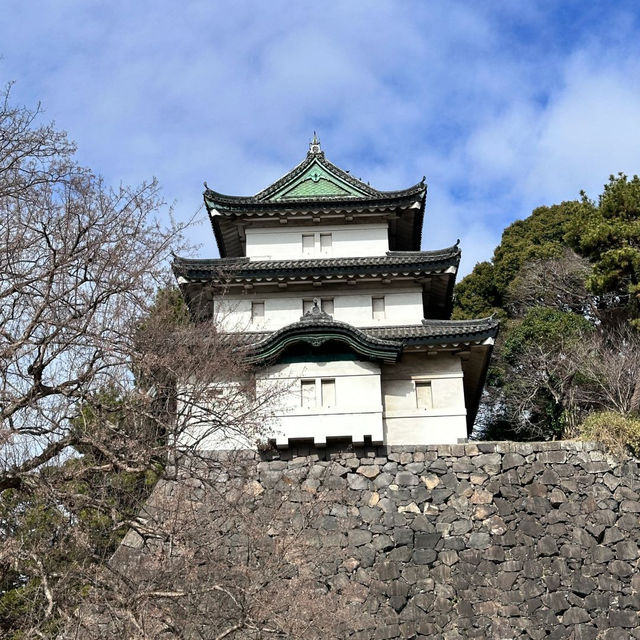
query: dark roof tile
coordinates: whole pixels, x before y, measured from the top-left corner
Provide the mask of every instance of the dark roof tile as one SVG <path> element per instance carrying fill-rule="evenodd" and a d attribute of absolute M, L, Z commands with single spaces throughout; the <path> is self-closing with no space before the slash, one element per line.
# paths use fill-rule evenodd
<path fill-rule="evenodd" d="M 414 252 L 389 252 L 384 256 L 278 260 L 252 260 L 248 258 L 192 259 L 176 257 L 172 265 L 175 274 L 189 280 L 210 280 L 236 278 L 245 278 L 306 275 L 304 276 L 368 274 L 384 269 L 394 272 L 399 270 L 424 271 L 446 268 L 459 265 L 460 251 L 457 245 L 442 250 Z"/>
<path fill-rule="evenodd" d="M 369 327 L 353 327 L 346 323 L 324 318 L 317 321 L 317 330 L 322 330 L 328 327 L 350 327 L 356 332 L 360 333 L 377 342 L 400 343 L 404 345 L 417 344 L 440 344 L 444 345 L 460 341 L 480 341 L 490 338 L 495 338 L 499 328 L 499 321 L 492 316 L 486 318 L 467 320 L 435 320 L 425 319 L 418 325 L 377 326 Z M 248 346 L 257 345 L 273 338 L 274 336 L 296 331 L 299 326 L 307 328 L 311 325 L 308 320 L 302 320 L 281 328 L 276 331 L 246 332 L 239 334 L 234 334 L 234 338 L 239 338 L 242 343 Z"/>

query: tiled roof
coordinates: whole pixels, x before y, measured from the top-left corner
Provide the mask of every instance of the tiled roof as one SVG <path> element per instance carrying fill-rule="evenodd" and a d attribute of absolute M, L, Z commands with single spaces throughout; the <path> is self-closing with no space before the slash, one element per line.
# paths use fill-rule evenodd
<path fill-rule="evenodd" d="M 286 334 L 295 332 L 302 327 L 306 329 L 313 327 L 319 332 L 334 327 L 347 327 L 356 332 L 363 334 L 376 343 L 403 346 L 415 344 L 440 344 L 445 345 L 458 342 L 481 342 L 488 338 L 495 338 L 498 332 L 499 324 L 498 320 L 493 317 L 469 320 L 423 320 L 421 324 L 413 325 L 358 327 L 334 320 L 330 316 L 316 320 L 314 323 L 304 320 L 285 326 L 276 331 L 246 332 L 239 334 L 234 334 L 234 338 L 239 338 L 244 345 L 256 347 L 265 342 Z"/>
<path fill-rule="evenodd" d="M 465 400 L 467 411 L 467 429 L 471 431 L 477 412 L 492 349 L 492 341 L 497 335 L 500 323 L 493 317 L 469 320 L 423 320 L 421 324 L 384 327 L 354 327 L 346 323 L 336 321 L 326 314 L 322 313 L 315 317 L 304 317 L 299 321 L 272 332 L 248 332 L 231 334 L 235 344 L 244 348 L 250 361 L 266 363 L 273 362 L 290 346 L 297 343 L 305 343 L 316 348 L 327 342 L 341 342 L 348 348 L 368 359 L 385 363 L 397 362 L 405 348 L 415 345 L 454 347 L 465 345 L 486 345 L 481 349 L 472 351 L 468 359 L 463 362 Z"/>
<path fill-rule="evenodd" d="M 498 320 L 492 317 L 470 320 L 442 320 L 424 319 L 420 325 L 407 325 L 384 327 L 366 327 L 361 330 L 374 337 L 392 340 L 401 340 L 404 344 L 421 343 L 425 340 L 458 339 L 473 337 L 495 337 L 499 326 Z"/>
<path fill-rule="evenodd" d="M 402 350 L 402 342 L 395 340 L 391 340 L 373 336 L 364 331 L 349 324 L 335 320 L 329 315 L 322 312 L 317 313 L 309 312 L 297 322 L 261 336 L 259 340 L 247 343 L 252 354 L 250 360 L 257 361 L 268 360 L 275 357 L 288 346 L 297 342 L 305 342 L 317 347 L 326 342 L 335 340 L 348 344 L 355 352 L 367 357 L 388 362 L 396 362 Z"/>
<path fill-rule="evenodd" d="M 226 258 L 205 260 L 176 257 L 172 265 L 175 275 L 190 280 L 227 280 L 233 278 L 254 278 L 288 276 L 334 276 L 360 274 L 411 272 L 425 272 L 445 269 L 451 266 L 458 266 L 460 259 L 460 249 L 456 245 L 442 250 L 417 252 L 388 252 L 383 256 L 281 260 L 251 260 L 247 258 Z"/>
<path fill-rule="evenodd" d="M 209 209 L 214 209 L 221 215 L 279 215 L 284 211 L 313 208 L 319 210 L 331 210 L 339 207 L 343 209 L 365 209 L 397 205 L 406 200 L 412 202 L 423 199 L 426 194 L 426 186 L 421 182 L 405 190 L 384 192 L 360 197 L 339 195 L 310 197 L 290 198 L 282 200 L 261 201 L 255 196 L 233 196 L 221 194 L 210 189 L 206 189 L 203 195 L 206 204 Z"/>
<path fill-rule="evenodd" d="M 204 193 L 205 203 L 223 213 L 227 209 L 234 209 L 239 206 L 247 213 L 247 205 L 257 205 L 260 209 L 270 205 L 282 210 L 283 203 L 287 206 L 300 203 L 307 207 L 311 198 L 315 201 L 343 201 L 348 204 L 354 201 L 386 201 L 409 196 L 424 196 L 426 192 L 425 179 L 413 186 L 403 190 L 383 191 L 376 189 L 330 162 L 319 148 L 315 151 L 310 150 L 304 160 L 283 176 L 254 196 L 229 196 L 207 188 Z M 295 185 L 298 180 L 314 166 L 325 176 L 343 184 L 347 188 L 331 193 L 323 194 L 314 189 L 297 188 L 296 192 L 302 197 L 291 197 L 281 194 L 290 185 Z"/>

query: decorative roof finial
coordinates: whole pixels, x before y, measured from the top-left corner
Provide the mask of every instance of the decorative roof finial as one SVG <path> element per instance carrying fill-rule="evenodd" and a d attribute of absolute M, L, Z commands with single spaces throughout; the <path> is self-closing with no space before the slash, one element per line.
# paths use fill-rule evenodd
<path fill-rule="evenodd" d="M 309 146 L 309 153 L 313 154 L 317 154 L 321 152 L 321 148 L 319 139 L 318 138 L 315 129 L 313 133 L 313 138 Z"/>
<path fill-rule="evenodd" d="M 303 316 L 300 317 L 300 321 L 310 322 L 325 321 L 332 321 L 332 316 L 323 311 L 321 307 L 321 302 L 319 298 L 313 298 L 313 302 L 312 307 L 305 312 Z"/>

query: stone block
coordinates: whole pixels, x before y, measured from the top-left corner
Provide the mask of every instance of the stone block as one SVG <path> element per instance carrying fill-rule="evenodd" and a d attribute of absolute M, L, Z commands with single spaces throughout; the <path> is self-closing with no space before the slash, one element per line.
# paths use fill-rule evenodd
<path fill-rule="evenodd" d="M 414 545 L 416 549 L 434 549 L 438 543 L 441 539 L 440 533 L 431 533 L 417 532 L 414 537 Z"/>
<path fill-rule="evenodd" d="M 619 542 L 615 545 L 616 559 L 621 560 L 635 560 L 638 556 L 638 546 L 636 542 L 632 540 L 626 540 Z"/>
<path fill-rule="evenodd" d="M 633 573 L 633 569 L 632 565 L 626 562 L 619 560 L 612 560 L 608 565 L 609 572 L 614 576 L 625 578 L 631 576 Z"/>
<path fill-rule="evenodd" d="M 419 482 L 418 476 L 413 473 L 406 471 L 399 471 L 395 477 L 395 484 L 402 487 L 408 487 L 417 485 Z"/>
<path fill-rule="evenodd" d="M 512 468 L 516 468 L 522 466 L 525 462 L 525 458 L 521 454 L 509 452 L 511 453 L 505 453 L 502 459 L 502 470 L 506 471 Z"/>
<path fill-rule="evenodd" d="M 412 545 L 414 538 L 414 533 L 412 529 L 407 527 L 402 528 L 397 528 L 393 530 L 393 538 L 396 545 Z"/>
<path fill-rule="evenodd" d="M 363 491 L 369 489 L 369 480 L 365 477 L 358 474 L 348 473 L 346 477 L 347 477 L 347 483 L 350 489 L 358 491 Z"/>
<path fill-rule="evenodd" d="M 433 549 L 423 548 L 425 549 L 415 549 L 412 554 L 411 561 L 416 564 L 421 565 L 430 564 L 436 561 L 437 557 L 437 552 Z"/>
<path fill-rule="evenodd" d="M 588 595 L 592 592 L 596 585 L 594 580 L 584 575 L 576 575 L 573 579 L 571 583 L 571 588 L 572 592 L 578 595 L 583 597 Z"/>
<path fill-rule="evenodd" d="M 373 479 L 377 477 L 380 473 L 380 467 L 374 463 L 369 465 L 364 465 L 357 467 L 356 473 L 361 475 L 369 479 Z"/>
<path fill-rule="evenodd" d="M 347 535 L 348 539 L 348 544 L 356 547 L 371 543 L 372 535 L 370 531 L 362 529 L 354 529 L 349 531 Z"/>
<path fill-rule="evenodd" d="M 583 623 L 590 621 L 590 617 L 588 613 L 583 609 L 578 607 L 571 607 L 566 611 L 562 617 L 563 624 L 568 625 L 573 625 Z"/>
<path fill-rule="evenodd" d="M 634 500 L 623 500 L 620 504 L 620 511 L 623 512 L 636 513 L 640 513 L 640 501 Z"/>
<path fill-rule="evenodd" d="M 480 532 L 473 532 L 469 537 L 468 544 L 469 548 L 474 549 L 486 549 L 490 544 L 490 536 L 488 533 Z"/>
<path fill-rule="evenodd" d="M 394 562 L 385 561 L 380 563 L 376 566 L 376 572 L 379 579 L 384 582 L 396 579 L 400 577 L 400 571 L 398 563 Z"/>
<path fill-rule="evenodd" d="M 640 624 L 640 620 L 638 612 L 633 610 L 623 610 L 621 611 L 611 610 L 608 615 L 608 622 L 612 627 L 633 628 L 637 628 Z"/>

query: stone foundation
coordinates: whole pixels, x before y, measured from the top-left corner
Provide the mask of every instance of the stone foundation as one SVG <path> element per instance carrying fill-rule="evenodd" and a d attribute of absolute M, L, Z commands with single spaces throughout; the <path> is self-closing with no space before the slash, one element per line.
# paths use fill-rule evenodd
<path fill-rule="evenodd" d="M 328 590 L 345 596 L 345 606 L 356 607 L 361 613 L 343 637 L 357 639 L 426 638 L 448 640 L 479 638 L 502 640 L 521 638 L 544 639 L 617 640 L 640 637 L 640 561 L 640 474 L 637 460 L 612 458 L 596 445 L 576 442 L 528 443 L 488 442 L 441 446 L 296 450 L 252 454 L 252 499 L 259 500 L 279 494 L 286 497 L 289 512 L 317 497 L 327 496 L 304 538 L 325 558 L 316 568 L 318 583 Z"/>

